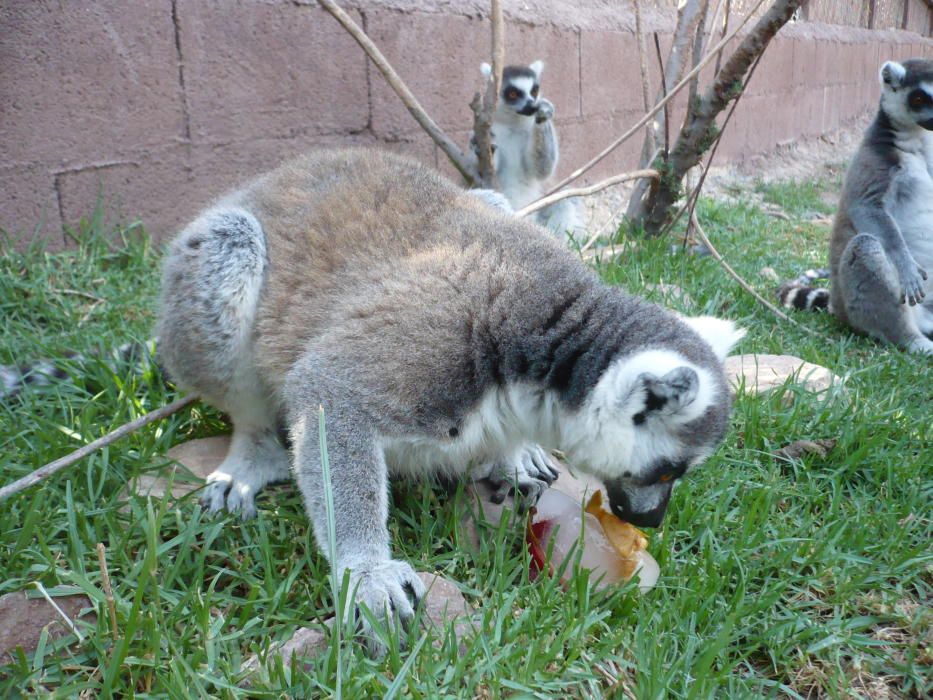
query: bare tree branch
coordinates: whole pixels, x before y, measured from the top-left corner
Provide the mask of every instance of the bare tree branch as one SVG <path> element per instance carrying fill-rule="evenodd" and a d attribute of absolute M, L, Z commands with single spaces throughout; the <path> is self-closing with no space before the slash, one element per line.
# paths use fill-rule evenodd
<path fill-rule="evenodd" d="M 646 215 L 640 222 L 648 235 L 657 235 L 670 218 L 671 210 L 681 193 L 681 183 L 687 171 L 698 163 L 717 135 L 715 119 L 728 103 L 740 96 L 744 85 L 743 80 L 753 62 L 763 53 L 770 41 L 805 0 L 776 0 L 745 37 L 718 74 L 713 83 L 691 111 L 691 116 L 682 129 L 668 161 L 658 189 L 650 193 L 645 207 Z M 745 21 L 753 14 L 753 10 L 746 16 Z M 703 59 L 708 60 L 715 51 Z"/>
<path fill-rule="evenodd" d="M 418 123 L 444 152 L 454 166 L 468 182 L 474 183 L 477 179 L 477 174 L 467 161 L 461 149 L 451 140 L 445 134 L 426 112 L 412 93 L 376 46 L 350 16 L 332 0 L 318 0 L 321 6 L 333 16 L 356 41 L 381 72 L 386 81 L 395 92 Z"/>
<path fill-rule="evenodd" d="M 636 179 L 647 178 L 659 178 L 659 171 L 651 169 L 644 169 L 613 176 L 587 187 L 565 189 L 536 200 L 525 207 L 515 212 L 516 216 L 525 216 L 561 200 L 573 197 L 590 195 L 617 184 Z"/>
<path fill-rule="evenodd" d="M 728 42 L 746 25 L 752 15 L 749 15 L 731 32 L 720 41 L 703 60 L 674 87 L 665 98 L 657 104 L 641 119 L 632 127 L 611 143 L 596 156 L 555 185 L 546 195 L 552 194 L 583 175 L 604 159 L 643 127 L 672 99 L 688 84 L 690 79 L 697 75 Z M 765 0 L 758 0 L 755 9 L 762 4 Z"/>
<path fill-rule="evenodd" d="M 144 426 L 173 414 L 199 399 L 197 395 L 192 394 L 177 400 L 166 406 L 154 410 L 122 426 L 73 452 L 38 469 L 12 483 L 0 488 L 0 502 L 21 491 L 45 479 L 91 454 L 95 451 L 114 442 Z"/>
<path fill-rule="evenodd" d="M 643 30 L 641 14 L 640 0 L 633 0 L 635 19 L 636 38 L 639 52 L 639 62 L 642 84 L 642 93 L 644 109 L 646 113 L 651 109 L 650 96 L 651 89 L 647 61 L 647 46 Z M 645 150 L 652 154 L 656 148 L 654 125 L 649 123 L 646 127 L 645 144 L 651 146 Z M 642 160 L 642 165 L 647 165 L 651 162 Z"/>

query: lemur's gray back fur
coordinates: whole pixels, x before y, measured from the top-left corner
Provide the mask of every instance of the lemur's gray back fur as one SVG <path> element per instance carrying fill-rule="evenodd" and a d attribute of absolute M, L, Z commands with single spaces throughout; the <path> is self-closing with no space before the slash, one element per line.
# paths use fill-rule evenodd
<path fill-rule="evenodd" d="M 681 320 L 671 313 L 605 285 L 579 259 L 534 225 L 497 209 L 413 161 L 378 151 L 342 150 L 317 153 L 292 161 L 210 208 L 179 235 L 166 257 L 159 329 L 161 355 L 176 381 L 202 394 L 231 416 L 235 428 L 230 454 L 210 478 L 202 500 L 210 507 L 255 513 L 254 496 L 266 483 L 287 478 L 290 460 L 275 435 L 281 422 L 291 434 L 293 468 L 322 550 L 326 552 L 326 514 L 317 427 L 320 406 L 326 414 L 337 535 L 335 568 L 350 570 L 358 599 L 378 613 L 389 604 L 406 617 L 412 611 L 406 592 L 418 595 L 424 590 L 409 564 L 391 559 L 387 522 L 387 473 L 445 472 L 490 477 L 503 495 L 512 484 L 532 502 L 556 475 L 547 453 L 536 443 L 565 448 L 578 465 L 605 478 L 614 510 L 631 518 L 657 525 L 666 507 L 674 480 L 711 453 L 725 433 L 731 403 L 720 360 L 738 336 L 730 324 L 712 319 Z"/>
<path fill-rule="evenodd" d="M 888 61 L 881 69 L 882 97 L 880 107 L 848 169 L 829 244 L 830 291 L 811 288 L 800 280 L 782 285 L 778 295 L 787 307 L 813 309 L 829 307 L 834 315 L 857 330 L 911 350 L 933 353 L 933 307 L 922 302 L 929 287 L 925 269 L 933 265 L 933 199 L 933 135 L 933 61 L 915 59 L 900 64 Z M 908 103 L 914 98 L 926 101 L 915 108 Z"/>

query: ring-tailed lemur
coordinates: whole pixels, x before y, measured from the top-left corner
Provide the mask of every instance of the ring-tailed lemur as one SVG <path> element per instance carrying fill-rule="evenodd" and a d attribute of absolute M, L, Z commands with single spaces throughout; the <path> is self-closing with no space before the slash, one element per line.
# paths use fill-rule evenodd
<path fill-rule="evenodd" d="M 500 189 L 514 209 L 518 210 L 541 197 L 546 190 L 546 184 L 555 172 L 559 157 L 558 141 L 553 121 L 554 105 L 540 95 L 540 80 L 544 64 L 539 60 L 529 65 L 509 65 L 504 68 L 501 89 L 492 128 L 493 162 Z M 574 235 L 582 227 L 576 199 L 566 199 L 539 210 L 535 215 L 535 220 L 555 233 Z M 488 78 L 492 69 L 489 64 L 483 63 L 480 70 L 484 78 Z M 476 140 L 471 133 L 469 154 L 475 159 Z"/>
<path fill-rule="evenodd" d="M 729 422 L 730 396 L 721 361 L 742 333 L 730 322 L 709 318 L 686 319 L 606 285 L 572 253 L 533 224 L 494 209 L 413 160 L 369 149 L 318 152 L 287 164 L 216 203 L 179 234 L 165 258 L 159 326 L 160 355 L 172 377 L 230 415 L 235 428 L 229 455 L 209 478 L 202 500 L 210 509 L 255 514 L 254 496 L 266 484 L 296 476 L 321 550 L 328 554 L 325 497 L 318 432 L 319 408 L 325 412 L 336 529 L 336 569 L 350 572 L 357 599 L 379 615 L 390 609 L 407 618 L 424 588 L 409 563 L 393 559 L 387 523 L 389 475 L 422 475 L 433 471 L 490 478 L 498 485 L 513 484 L 532 504 L 556 474 L 543 447 L 562 449 L 571 463 L 604 479 L 615 513 L 636 524 L 655 526 L 662 520 L 675 480 L 712 453 L 722 441 Z M 282 420 L 291 438 L 291 456 L 275 437 Z"/>
<path fill-rule="evenodd" d="M 814 289 L 800 282 L 783 284 L 778 294 L 785 305 L 797 308 L 820 308 L 828 305 L 831 312 L 854 329 L 912 351 L 933 353 L 933 296 L 927 270 L 933 270 L 933 60 L 915 59 L 902 63 L 887 61 L 880 70 L 881 94 L 880 107 L 848 171 L 830 242 L 830 290 Z"/>
<path fill-rule="evenodd" d="M 16 396 L 27 387 L 43 387 L 72 381 L 71 369 L 86 368 L 89 361 L 98 360 L 104 362 L 113 372 L 119 372 L 128 367 L 140 370 L 148 368 L 155 358 L 156 338 L 145 341 L 124 343 L 113 351 L 102 351 L 85 354 L 71 352 L 60 359 L 42 359 L 19 365 L 0 365 L 0 401 L 11 399 Z"/>

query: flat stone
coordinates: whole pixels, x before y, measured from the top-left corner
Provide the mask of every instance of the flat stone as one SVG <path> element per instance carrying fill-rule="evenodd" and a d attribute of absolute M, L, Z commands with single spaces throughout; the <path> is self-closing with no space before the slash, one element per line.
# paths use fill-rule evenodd
<path fill-rule="evenodd" d="M 804 386 L 808 391 L 821 392 L 840 381 L 829 369 L 803 360 L 792 355 L 746 354 L 727 357 L 724 364 L 726 373 L 734 387 L 738 388 L 744 380 L 745 391 L 749 393 L 761 394 L 783 385 L 789 379 Z"/>
<path fill-rule="evenodd" d="M 43 630 L 48 628 L 50 641 L 64 637 L 73 632 L 62 617 L 44 597 L 29 598 L 24 591 L 17 591 L 0 596 L 0 664 L 10 663 L 14 657 L 15 649 L 20 646 L 28 656 L 36 649 Z M 84 594 L 53 597 L 55 602 L 78 629 L 96 624 L 97 617 L 89 598 Z"/>
<path fill-rule="evenodd" d="M 143 474 L 130 481 L 129 492 L 138 495 L 146 495 L 160 499 L 167 491 L 170 477 L 174 479 L 171 490 L 172 497 L 179 498 L 201 487 L 206 477 L 216 469 L 225 457 L 229 449 L 230 435 L 191 440 L 174 446 L 167 452 L 166 457 L 176 463 L 156 473 Z"/>

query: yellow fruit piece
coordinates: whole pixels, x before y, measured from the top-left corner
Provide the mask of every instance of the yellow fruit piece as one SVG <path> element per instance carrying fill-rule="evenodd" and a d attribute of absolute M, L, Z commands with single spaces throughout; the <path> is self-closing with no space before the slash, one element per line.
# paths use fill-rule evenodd
<path fill-rule="evenodd" d="M 648 542 L 645 534 L 634 526 L 620 519 L 612 513 L 604 509 L 602 502 L 602 492 L 597 490 L 586 505 L 585 511 L 597 518 L 607 539 L 622 558 L 627 560 L 635 558 L 637 553 L 646 549 Z"/>

